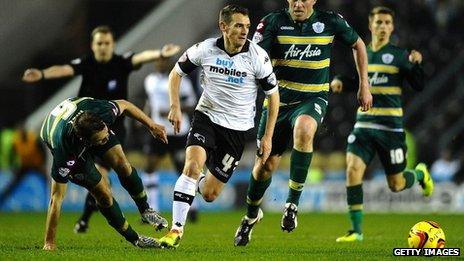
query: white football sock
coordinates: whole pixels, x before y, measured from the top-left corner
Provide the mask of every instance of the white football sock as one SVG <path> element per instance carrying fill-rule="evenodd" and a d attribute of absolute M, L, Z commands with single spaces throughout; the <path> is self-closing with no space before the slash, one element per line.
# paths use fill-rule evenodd
<path fill-rule="evenodd" d="M 178 179 L 176 183 L 174 188 L 173 205 L 173 212 L 172 229 L 175 229 L 183 232 L 183 228 L 186 222 L 188 212 L 194 198 L 195 197 L 197 181 L 194 179 L 182 174 Z"/>

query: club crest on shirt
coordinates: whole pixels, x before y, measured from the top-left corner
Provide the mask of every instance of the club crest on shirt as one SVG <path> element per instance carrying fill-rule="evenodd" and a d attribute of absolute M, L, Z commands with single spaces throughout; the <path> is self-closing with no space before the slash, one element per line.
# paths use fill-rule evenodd
<path fill-rule="evenodd" d="M 383 54 L 381 58 L 382 58 L 382 60 L 385 64 L 389 64 L 392 63 L 392 62 L 394 58 L 394 56 L 392 54 L 388 53 L 384 54 Z"/>
<path fill-rule="evenodd" d="M 313 30 L 317 33 L 322 33 L 324 31 L 325 25 L 325 24 L 320 22 L 316 22 L 312 24 L 312 26 Z"/>
<path fill-rule="evenodd" d="M 117 81 L 116 80 L 112 80 L 108 82 L 108 90 L 112 91 L 112 90 L 116 89 L 117 85 Z"/>
<path fill-rule="evenodd" d="M 70 160 L 66 162 L 67 166 L 70 167 L 71 167 L 75 164 L 75 160 Z"/>
<path fill-rule="evenodd" d="M 347 141 L 351 144 L 352 143 L 356 140 L 356 136 L 352 134 L 351 133 L 348 137 Z"/>

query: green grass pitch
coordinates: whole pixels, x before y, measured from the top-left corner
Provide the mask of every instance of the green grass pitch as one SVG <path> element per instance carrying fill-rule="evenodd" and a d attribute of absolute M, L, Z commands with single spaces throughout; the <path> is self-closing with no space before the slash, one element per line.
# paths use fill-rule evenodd
<path fill-rule="evenodd" d="M 211 213 L 200 213 L 199 223 L 187 225 L 184 237 L 179 248 L 175 250 L 155 249 L 138 249 L 123 240 L 106 222 L 100 214 L 93 215 L 88 234 L 77 235 L 72 232 L 73 225 L 78 216 L 78 213 L 62 213 L 57 238 L 58 252 L 46 252 L 42 251 L 45 213 L 0 213 L 0 260 L 36 260 L 40 259 L 81 260 L 193 260 L 223 260 L 227 259 L 266 260 L 286 259 L 311 260 L 315 258 L 326 260 L 345 259 L 392 259 L 392 249 L 396 247 L 407 247 L 407 237 L 409 229 L 417 222 L 423 220 L 433 220 L 438 222 L 444 230 L 447 240 L 446 247 L 464 247 L 464 215 L 426 214 L 366 214 L 364 229 L 365 240 L 361 243 L 336 243 L 335 238 L 345 232 L 349 226 L 347 214 L 309 213 L 299 214 L 299 226 L 293 233 L 281 232 L 280 225 L 280 213 L 265 213 L 264 219 L 254 228 L 252 242 L 246 247 L 233 247 L 233 237 L 244 211 L 239 212 Z M 140 224 L 137 214 L 131 213 L 126 216 L 137 232 L 159 238 L 167 231 L 155 232 L 151 227 Z"/>

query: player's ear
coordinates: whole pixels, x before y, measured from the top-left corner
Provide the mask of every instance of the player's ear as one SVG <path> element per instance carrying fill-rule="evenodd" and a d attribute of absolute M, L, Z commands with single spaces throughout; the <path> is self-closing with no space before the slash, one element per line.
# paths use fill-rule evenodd
<path fill-rule="evenodd" d="M 226 29 L 227 24 L 223 21 L 219 21 L 219 28 L 221 31 L 225 31 Z"/>

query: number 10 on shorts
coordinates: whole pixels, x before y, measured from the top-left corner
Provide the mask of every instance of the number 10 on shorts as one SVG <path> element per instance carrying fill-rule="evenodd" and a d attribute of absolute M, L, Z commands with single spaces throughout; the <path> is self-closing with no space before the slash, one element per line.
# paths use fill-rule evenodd
<path fill-rule="evenodd" d="M 396 149 L 390 150 L 390 155 L 392 165 L 393 164 L 400 164 L 404 162 L 404 153 L 402 148 L 400 148 Z"/>

